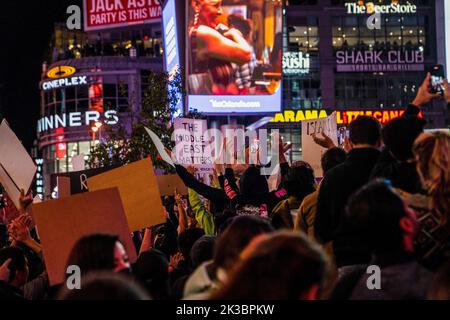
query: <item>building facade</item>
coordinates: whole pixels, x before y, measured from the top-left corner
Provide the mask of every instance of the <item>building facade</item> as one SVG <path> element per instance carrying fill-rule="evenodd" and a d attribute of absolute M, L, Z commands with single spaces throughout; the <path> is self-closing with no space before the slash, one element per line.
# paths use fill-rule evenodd
<path fill-rule="evenodd" d="M 440 16 L 444 10 L 444 1 L 425 0 L 395 1 L 391 0 L 369 1 L 343 0 L 289 0 L 285 9 L 286 27 L 284 47 L 284 114 L 268 127 L 280 128 L 286 141 L 293 142 L 292 159 L 297 160 L 301 158 L 301 128 L 294 115 L 314 110 L 325 110 L 329 113 L 336 110 L 341 118 L 341 124 L 348 123 L 347 114 L 375 114 L 380 120 L 394 117 L 412 101 L 424 78 L 427 68 L 436 64 L 445 64 L 445 41 L 437 41 L 444 36 L 444 19 Z M 437 102 L 425 109 L 424 116 L 431 128 L 445 128 L 449 126 L 448 113 L 442 102 Z M 374 16 L 378 21 L 368 20 L 372 15 L 367 13 L 374 6 L 378 6 L 380 16 Z M 288 119 L 283 119 L 287 111 Z"/>
<path fill-rule="evenodd" d="M 41 117 L 38 121 L 37 143 L 34 154 L 35 159 L 39 166 L 36 181 L 36 192 L 43 198 L 48 198 L 52 194 L 51 178 L 52 174 L 63 173 L 79 170 L 75 168 L 73 159 L 77 155 L 82 164 L 81 155 L 87 160 L 91 147 L 102 141 L 102 132 L 106 125 L 113 125 L 120 122 L 126 129 L 131 129 L 131 118 L 139 111 L 143 88 L 145 86 L 149 71 L 163 72 L 161 28 L 159 21 L 149 24 L 123 27 L 90 32 L 70 31 L 62 24 L 55 25 L 52 42 L 49 48 L 48 61 L 43 63 L 40 86 L 41 96 Z"/>

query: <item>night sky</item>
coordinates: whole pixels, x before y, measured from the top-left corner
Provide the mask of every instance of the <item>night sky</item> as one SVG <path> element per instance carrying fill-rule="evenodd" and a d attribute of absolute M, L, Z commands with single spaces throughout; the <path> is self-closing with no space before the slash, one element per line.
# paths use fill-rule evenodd
<path fill-rule="evenodd" d="M 65 11 L 70 4 L 81 4 L 82 0 L 50 0 L 8 1 L 1 2 L 0 18 L 0 114 L 7 119 L 12 128 L 28 149 L 31 147 L 36 136 L 36 123 L 39 117 L 39 86 L 41 67 L 53 28 L 53 24 L 58 21 L 65 21 L 68 16 Z"/>

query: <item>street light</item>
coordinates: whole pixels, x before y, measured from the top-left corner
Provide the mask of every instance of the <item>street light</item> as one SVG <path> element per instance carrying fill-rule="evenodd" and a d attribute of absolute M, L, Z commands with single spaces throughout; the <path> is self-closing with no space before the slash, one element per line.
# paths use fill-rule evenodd
<path fill-rule="evenodd" d="M 95 143 L 95 136 L 98 131 L 99 133 L 99 140 L 101 140 L 101 135 L 100 137 L 101 130 L 100 130 L 103 124 L 101 122 L 97 121 L 96 121 L 92 127 L 91 128 L 91 129 L 93 133 L 93 143 Z"/>

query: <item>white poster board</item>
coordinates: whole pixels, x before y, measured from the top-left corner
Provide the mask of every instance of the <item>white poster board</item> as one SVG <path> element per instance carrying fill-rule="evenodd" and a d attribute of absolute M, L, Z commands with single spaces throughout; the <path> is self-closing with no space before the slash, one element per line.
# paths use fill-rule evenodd
<path fill-rule="evenodd" d="M 210 142 L 204 133 L 208 130 L 207 125 L 207 120 L 180 118 L 175 118 L 174 123 L 175 153 L 177 161 L 180 165 L 187 166 L 194 165 L 198 170 L 198 174 L 206 174 L 212 172 L 214 160 L 210 152 L 208 152 L 207 148 Z"/>
<path fill-rule="evenodd" d="M 25 193 L 29 191 L 37 170 L 37 166 L 36 165 L 20 141 L 15 134 L 10 128 L 5 118 L 0 125 L 0 182 L 17 208 L 19 208 L 20 189 L 24 189 Z"/>
<path fill-rule="evenodd" d="M 308 162 L 313 168 L 316 177 L 322 177 L 323 175 L 321 164 L 321 158 L 327 149 L 322 147 L 315 143 L 312 136 L 315 134 L 318 137 L 322 138 L 322 132 L 323 132 L 330 137 L 336 146 L 338 145 L 337 138 L 337 129 L 336 112 L 327 117 L 313 120 L 307 120 L 302 122 L 302 157 L 303 161 Z"/>

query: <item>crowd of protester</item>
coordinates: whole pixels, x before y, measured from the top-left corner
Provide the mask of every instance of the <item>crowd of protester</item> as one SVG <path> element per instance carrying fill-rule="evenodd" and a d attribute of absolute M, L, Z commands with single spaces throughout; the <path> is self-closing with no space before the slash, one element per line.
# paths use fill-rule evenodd
<path fill-rule="evenodd" d="M 187 200 L 177 193 L 163 199 L 167 215 L 167 223 L 134 233 L 133 237 L 138 255 L 137 261 L 131 264 L 124 246 L 116 235 L 92 234 L 79 239 L 68 256 L 67 266 L 75 265 L 81 269 L 81 289 L 71 289 L 65 284 L 49 286 L 42 249 L 27 211 L 31 198 L 22 194 L 20 213 L 7 227 L 8 241 L 0 251 L 0 299 L 52 299 L 73 300 L 98 299 L 171 300 L 188 299 L 203 300 L 254 299 L 258 300 L 297 299 L 311 300 L 324 299 L 340 300 L 357 299 L 450 299 L 450 135 L 443 131 L 425 132 L 425 121 L 419 117 L 421 109 L 438 95 L 429 93 L 429 75 L 402 117 L 391 121 L 383 127 L 372 117 L 360 116 L 349 125 L 349 136 L 344 149 L 334 145 L 328 137 L 314 137 L 317 143 L 328 149 L 322 157 L 323 178 L 319 185 L 310 164 L 304 162 L 288 163 L 284 155 L 288 148 L 281 143 L 279 152 L 280 176 L 277 190 L 270 190 L 267 179 L 256 165 L 238 168 L 232 165 L 216 166 L 216 174 L 209 185 L 197 178 L 194 168 L 176 165 L 177 173 L 188 188 Z M 445 98 L 450 105 L 450 85 L 446 82 Z M 378 269 L 379 279 L 372 278 Z"/>

